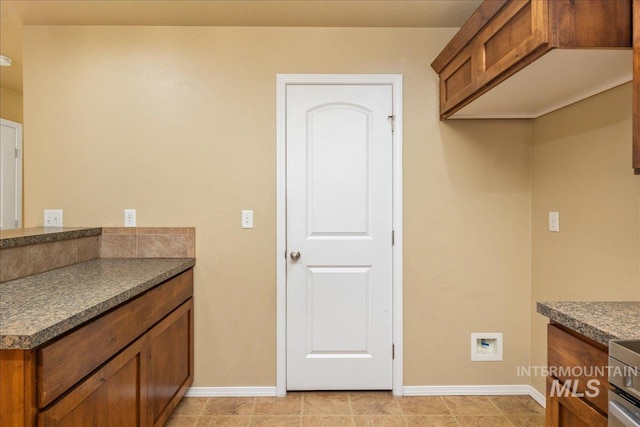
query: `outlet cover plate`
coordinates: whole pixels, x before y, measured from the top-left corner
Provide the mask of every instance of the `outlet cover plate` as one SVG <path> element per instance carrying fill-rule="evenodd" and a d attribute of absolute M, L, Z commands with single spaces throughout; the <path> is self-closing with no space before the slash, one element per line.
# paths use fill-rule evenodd
<path fill-rule="evenodd" d="M 63 227 L 63 210 L 59 209 L 44 209 L 44 227 Z"/>
<path fill-rule="evenodd" d="M 124 227 L 136 227 L 136 209 L 125 209 L 124 212 Z"/>

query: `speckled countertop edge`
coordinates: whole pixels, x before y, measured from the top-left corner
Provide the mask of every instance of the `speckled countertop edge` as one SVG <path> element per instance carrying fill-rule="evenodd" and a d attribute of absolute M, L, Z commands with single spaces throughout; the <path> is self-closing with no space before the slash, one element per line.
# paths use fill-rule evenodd
<path fill-rule="evenodd" d="M 0 284 L 0 349 L 33 349 L 99 315 L 137 296 L 168 279 L 194 266 L 195 258 L 178 258 L 176 259 L 97 259 Z"/>
<path fill-rule="evenodd" d="M 554 302 L 537 302 L 537 312 L 547 317 L 553 321 L 597 342 L 607 346 L 612 339 L 635 339 L 640 338 L 640 301 L 582 302 L 562 301 Z"/>
<path fill-rule="evenodd" d="M 15 231 L 11 230 L 3 231 L 0 235 L 0 249 L 7 248 L 13 248 L 22 246 L 66 240 L 76 238 L 94 236 L 102 234 L 102 228 L 99 227 L 95 228 L 44 228 L 24 229 Z M 11 236 L 18 233 L 19 235 Z"/>

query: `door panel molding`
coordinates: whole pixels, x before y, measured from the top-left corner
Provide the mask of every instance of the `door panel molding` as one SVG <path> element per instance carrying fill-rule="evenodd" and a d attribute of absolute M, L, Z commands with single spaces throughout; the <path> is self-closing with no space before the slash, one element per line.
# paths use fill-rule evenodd
<path fill-rule="evenodd" d="M 392 97 L 394 120 L 393 147 L 393 208 L 393 226 L 395 243 L 392 249 L 392 277 L 393 343 L 395 347 L 395 357 L 392 363 L 393 387 L 393 395 L 403 395 L 403 315 L 402 306 L 403 284 L 403 258 L 402 249 L 403 245 L 402 220 L 402 75 L 376 75 L 308 74 L 302 75 L 278 74 L 276 92 L 277 110 L 277 127 L 276 131 L 277 147 L 277 248 L 276 252 L 277 306 L 276 388 L 277 396 L 286 396 L 287 388 L 286 374 L 287 370 L 286 357 L 287 348 L 286 343 L 286 269 L 287 265 L 286 254 L 286 190 L 286 90 L 288 85 L 304 84 L 359 85 L 391 85 L 393 93 Z"/>

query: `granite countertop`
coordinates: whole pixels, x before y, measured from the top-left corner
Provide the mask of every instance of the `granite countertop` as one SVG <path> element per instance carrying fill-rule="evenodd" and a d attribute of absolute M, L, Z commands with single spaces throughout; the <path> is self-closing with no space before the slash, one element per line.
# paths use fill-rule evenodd
<path fill-rule="evenodd" d="M 595 341 L 607 346 L 610 339 L 640 339 L 640 301 L 626 302 L 574 302 L 565 301 L 561 302 L 537 302 L 537 312 L 549 318 L 553 321 Z"/>
<path fill-rule="evenodd" d="M 0 284 L 0 349 L 32 349 L 134 297 L 195 265 L 195 258 L 151 259 L 133 258 L 135 259 L 96 259 L 31 276 L 5 282 Z"/>
<path fill-rule="evenodd" d="M 48 227 L 37 227 L 31 228 L 4 230 L 0 231 L 0 249 L 5 248 L 12 248 L 21 246 L 65 240 L 82 237 L 96 236 L 102 234 L 102 228 L 92 228 Z"/>

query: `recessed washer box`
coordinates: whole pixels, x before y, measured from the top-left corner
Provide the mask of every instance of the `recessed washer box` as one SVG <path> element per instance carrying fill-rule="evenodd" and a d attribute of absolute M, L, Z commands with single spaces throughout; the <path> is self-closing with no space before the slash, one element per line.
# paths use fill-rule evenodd
<path fill-rule="evenodd" d="M 471 333 L 471 361 L 503 361 L 503 338 L 502 333 Z"/>

